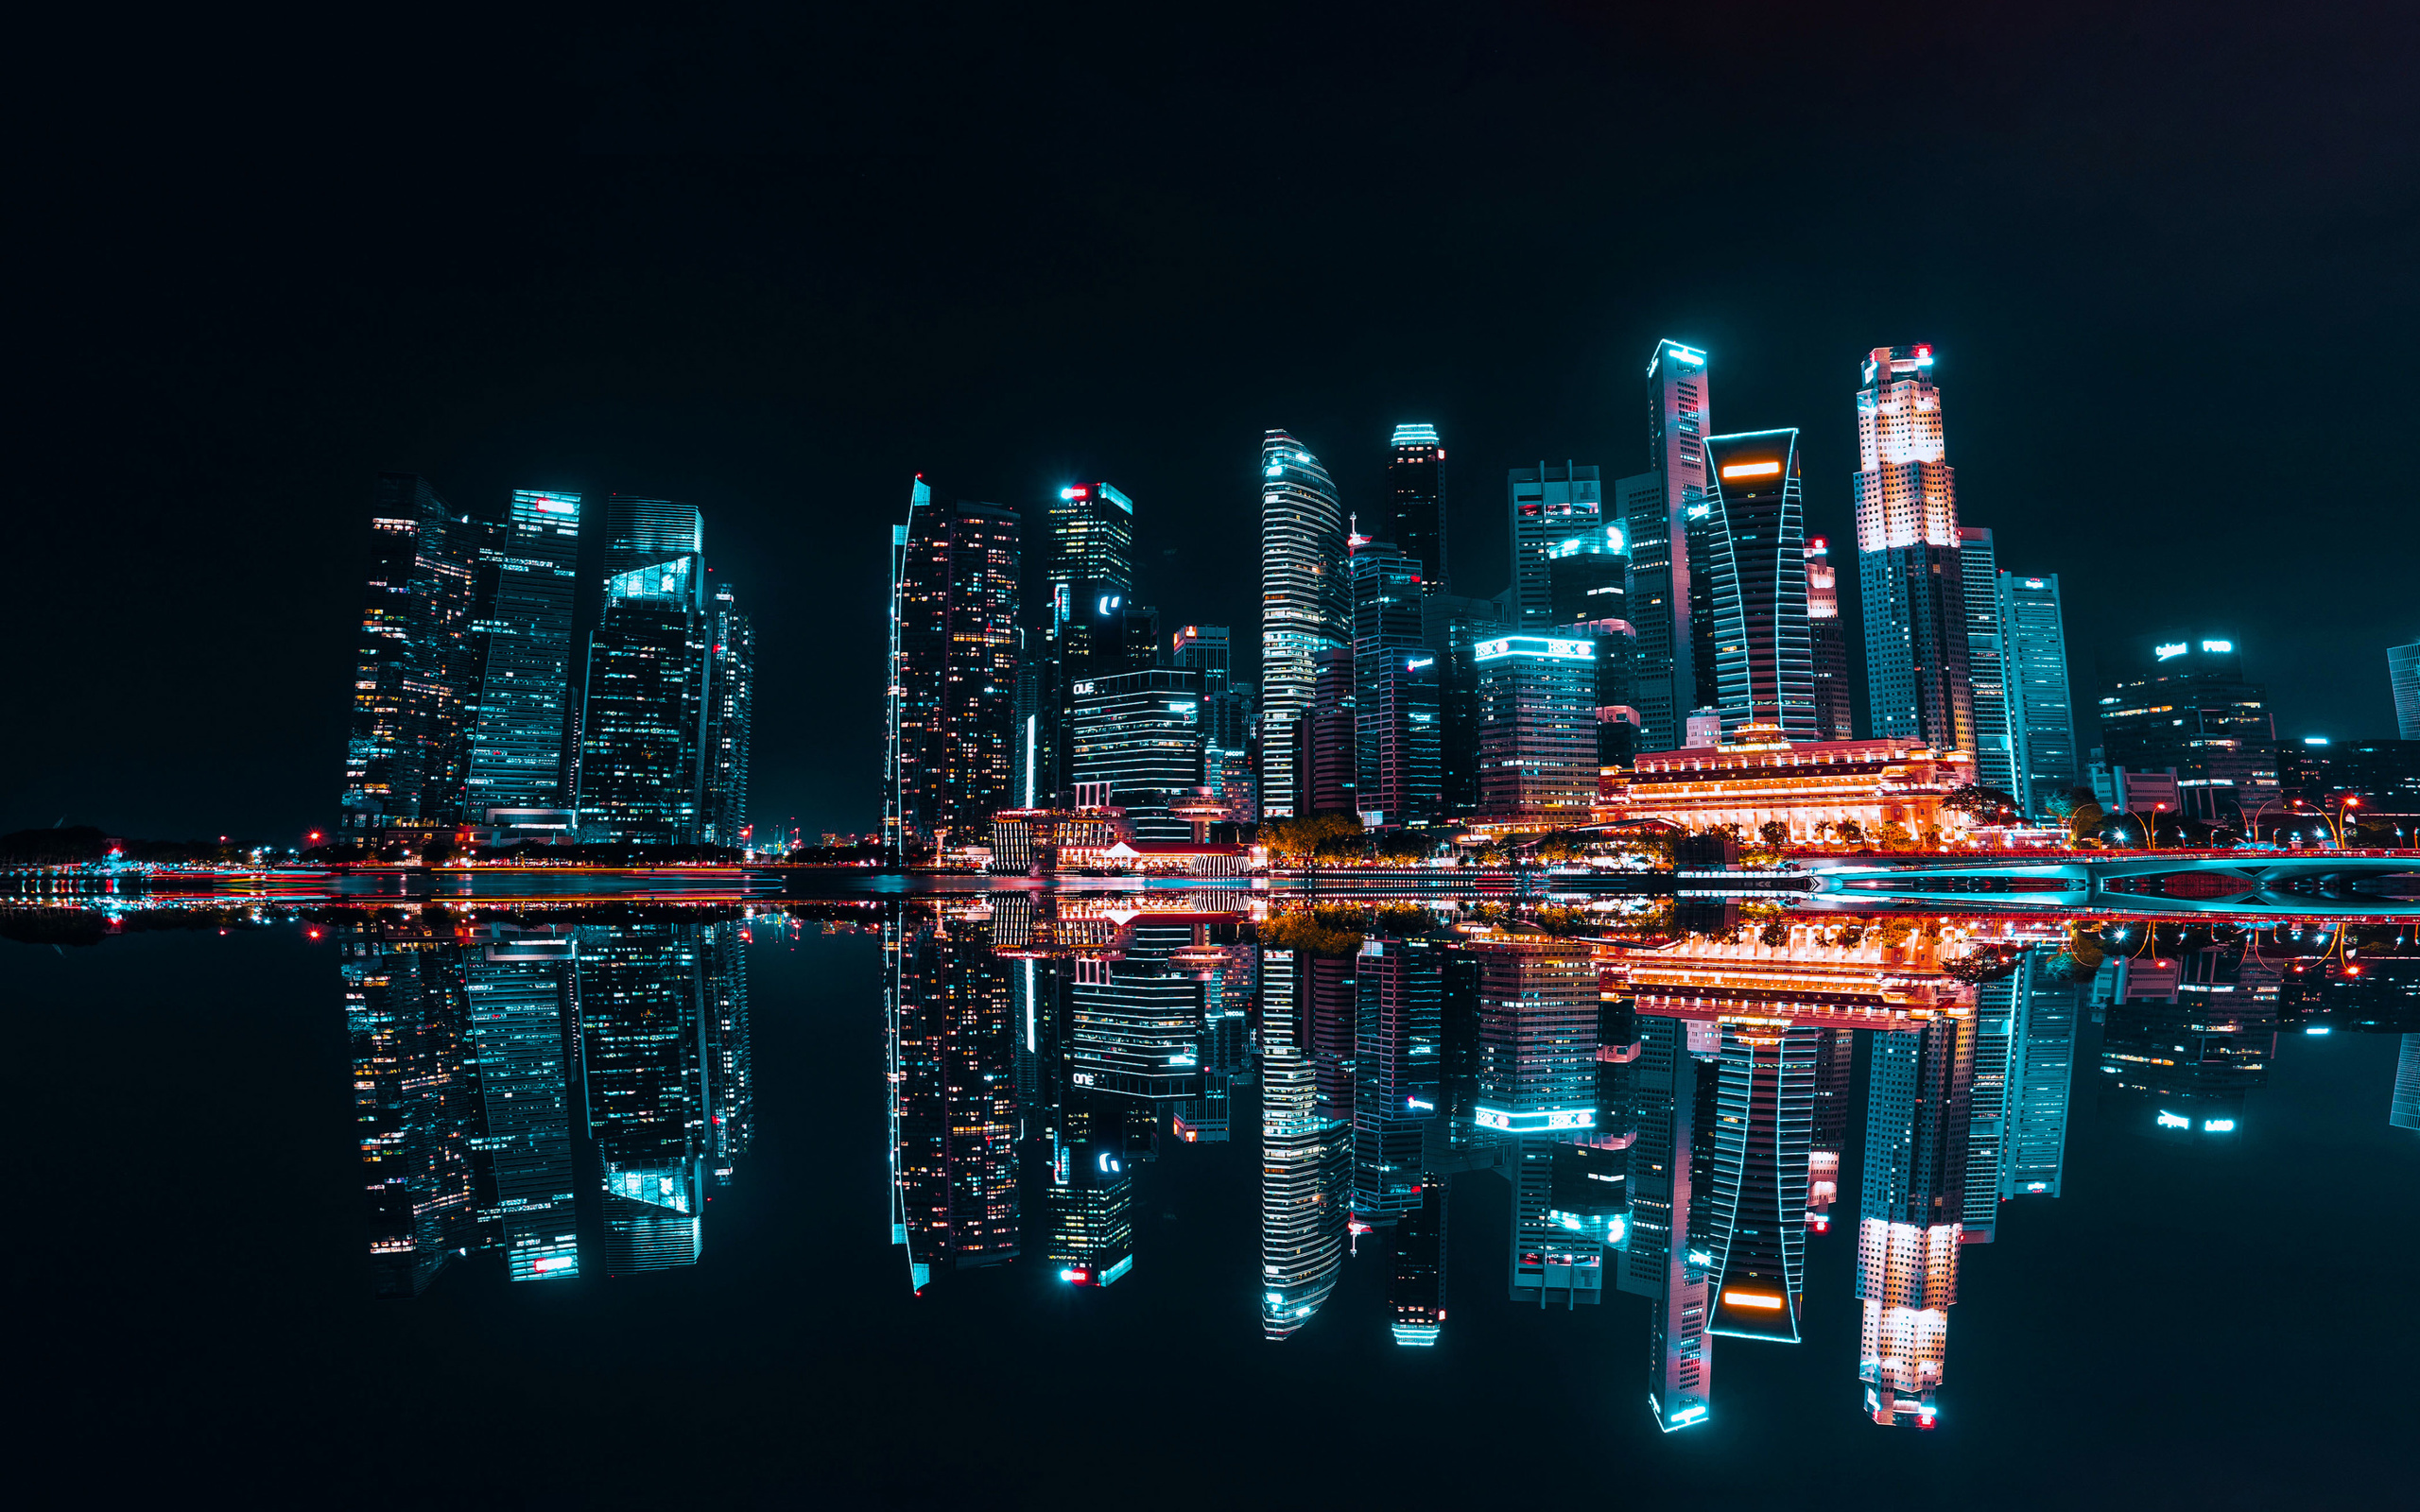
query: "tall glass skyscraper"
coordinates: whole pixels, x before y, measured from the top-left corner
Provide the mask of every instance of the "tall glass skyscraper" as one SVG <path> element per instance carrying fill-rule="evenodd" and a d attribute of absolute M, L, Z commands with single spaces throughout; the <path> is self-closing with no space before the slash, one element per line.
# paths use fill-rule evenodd
<path fill-rule="evenodd" d="M 1974 750 L 1976 740 L 1954 473 L 1946 461 L 1940 391 L 1932 382 L 1933 354 L 1928 345 L 1874 349 L 1862 367 L 1863 386 L 1857 398 L 1861 469 L 1854 478 L 1872 737 L 1918 738 L 1939 750 Z"/>
<path fill-rule="evenodd" d="M 1075 713 L 1072 769 L 1075 783 L 1108 783 L 1111 805 L 1125 809 L 1137 840 L 1184 841 L 1193 838 L 1190 821 L 1170 816 L 1170 808 L 1188 800 L 1202 780 L 1201 707 L 1199 674 L 1190 670 L 1165 668 L 1087 677 L 1071 683 Z"/>
<path fill-rule="evenodd" d="M 584 839 L 651 844 L 695 844 L 702 837 L 707 802 L 708 729 L 713 707 L 714 627 L 706 611 L 701 518 L 694 506 L 617 497 L 608 500 L 605 594 L 602 618 L 590 639 L 582 715 L 579 801 Z"/>
<path fill-rule="evenodd" d="M 1797 1343 L 1803 1287 L 1809 1160 L 1820 1027 L 1726 1022 L 1720 1025 L 1713 1193 L 1707 1208 L 1703 1245 L 1712 1261 L 1714 1302 L 1709 1331 L 1718 1334 Z"/>
<path fill-rule="evenodd" d="M 1855 738 L 1849 679 L 1850 666 L 1848 622 L 1841 616 L 1838 593 L 1837 570 L 1831 560 L 1827 539 L 1811 536 L 1806 544 L 1809 637 L 1815 691 L 1815 740 L 1843 741 Z"/>
<path fill-rule="evenodd" d="M 1334 1291 L 1344 1260 L 1351 1145 L 1349 1127 L 1319 1111 L 1315 1074 L 1308 1056 L 1287 1036 L 1274 1037 L 1263 1054 L 1262 1320 L 1266 1338 L 1279 1341 L 1300 1329 Z"/>
<path fill-rule="evenodd" d="M 1566 824 L 1585 821 L 1595 802 L 1599 774 L 1595 662 L 1597 643 L 1594 637 L 1513 635 L 1478 643 L 1474 651 L 1478 685 L 1479 815 L 1490 820 Z"/>
<path fill-rule="evenodd" d="M 1606 524 L 1600 468 L 1570 462 L 1557 465 L 1542 461 L 1534 466 L 1508 470 L 1507 490 L 1512 564 L 1511 606 L 1516 625 L 1540 627 L 1554 621 L 1550 562 L 1571 541 L 1583 541 L 1591 550 L 1603 541 Z"/>
<path fill-rule="evenodd" d="M 1404 423 L 1393 428 L 1388 473 L 1392 510 L 1377 532 L 1378 540 L 1392 542 L 1423 567 L 1423 592 L 1429 593 L 1449 593 L 1443 449 L 1434 425 Z"/>
<path fill-rule="evenodd" d="M 485 665 L 467 775 L 467 817 L 483 820 L 494 810 L 558 812 L 572 808 L 566 748 L 573 695 L 572 634 L 581 497 L 576 493 L 518 490 L 512 493 L 509 515 L 483 556 L 483 567 L 493 576 L 493 605 L 485 607 L 479 627 L 485 645 Z"/>
<path fill-rule="evenodd" d="M 1627 532 L 1631 554 L 1630 619 L 1637 631 L 1634 704 L 1641 718 L 1640 750 L 1657 751 L 1680 748 L 1685 742 L 1687 715 L 1711 697 L 1701 697 L 1703 675 L 1694 659 L 1697 635 L 1693 621 L 1693 566 L 1688 554 L 1688 510 L 1706 503 L 1709 482 L 1703 441 L 1711 429 L 1706 352 L 1676 342 L 1658 341 L 1646 372 L 1648 472 L 1617 483 L 1616 504 Z"/>
<path fill-rule="evenodd" d="M 1648 1381 L 1650 1408 L 1665 1433 L 1704 1424 L 1710 1417 L 1712 1361 L 1712 1257 L 1704 1239 L 1703 1205 L 1713 1184 L 1717 1070 L 1702 1064 L 1694 1045 L 1714 1025 L 1642 1013 L 1636 1021 L 1641 1050 L 1634 1080 L 1638 1130 L 1631 1153 L 1633 1205 L 1628 1248 L 1621 1255 L 1620 1290 L 1651 1299 Z"/>
<path fill-rule="evenodd" d="M 1777 728 L 1792 741 L 1816 737 L 1815 690 L 1806 570 L 1804 510 L 1796 428 L 1706 438 L 1704 448 L 1713 480 L 1705 501 L 1689 507 L 1704 517 L 1693 582 L 1705 584 L 1717 709 L 1726 737 L 1750 725 Z"/>
<path fill-rule="evenodd" d="M 579 1270 L 575 1201 L 576 1176 L 571 1129 L 571 1061 L 566 1051 L 566 1025 L 580 1019 L 572 1009 L 578 989 L 575 936 L 504 927 L 485 931 L 487 937 L 473 946 L 464 966 L 470 1022 L 476 1049 L 484 1126 L 479 1144 L 492 1168 L 500 1239 L 513 1281 L 576 1278 Z"/>
<path fill-rule="evenodd" d="M 2011 979 L 2013 995 L 2010 1062 L 2006 1079 L 2007 1125 L 2001 1145 L 1997 1193 L 2002 1199 L 2029 1195 L 2060 1196 L 2078 1027 L 2080 989 L 2073 982 L 2052 979 L 2031 954 Z"/>
<path fill-rule="evenodd" d="M 1999 576 L 1991 529 L 1962 526 L 1959 532 L 1969 675 L 1974 713 L 1978 782 L 2026 800 L 2018 782 L 2008 679 L 2006 637 L 2001 623 L 1997 587 Z"/>
<path fill-rule="evenodd" d="M 735 608 L 735 597 L 727 586 L 717 585 L 707 613 L 711 641 L 704 744 L 704 801 L 701 834 L 708 844 L 737 847 L 749 843 L 750 751 L 755 665 L 755 646 L 752 618 Z"/>
<path fill-rule="evenodd" d="M 1971 1137 L 1970 1094 L 1974 1069 L 1975 1025 L 1971 1011 L 1943 1013 L 1911 1031 L 1872 1035 L 1857 1274 L 1862 1314 L 1859 1373 L 1867 1414 L 1876 1423 L 1929 1425 L 1945 1361 L 1946 1309 L 1955 1302 L 1961 1233 L 1966 1197 L 1966 1158 Z"/>
<path fill-rule="evenodd" d="M 451 827 L 460 816 L 463 747 L 477 679 L 474 627 L 475 566 L 487 527 L 450 513 L 425 479 L 409 473 L 381 473 L 373 492 L 372 554 L 353 681 L 353 707 L 338 828 L 345 838 L 357 840 L 389 833 L 427 835 Z"/>
<path fill-rule="evenodd" d="M 1019 1026 L 1011 1020 L 1010 972 L 1021 964 L 993 952 L 993 926 L 979 919 L 925 918 L 903 917 L 885 924 L 887 1036 L 890 1096 L 893 1242 L 907 1247 L 912 1285 L 920 1291 L 934 1271 L 983 1266 L 1014 1259 L 1022 1247 L 1016 1159 L 1015 1049 Z"/>
<path fill-rule="evenodd" d="M 610 1275 L 694 1263 L 701 1252 L 709 1122 L 702 942 L 696 925 L 585 925 L 579 928 L 580 1024 L 588 1125 L 600 1161 L 605 1228 L 604 1262 Z"/>
<path fill-rule="evenodd" d="M 1261 745 L 1263 755 L 1260 796 L 1263 817 L 1290 817 L 1301 812 L 1294 768 L 1295 725 L 1310 713 L 1317 690 L 1317 655 L 1345 645 L 1350 630 L 1345 572 L 1345 517 L 1336 488 L 1316 457 L 1286 432 L 1267 432 L 1261 453 L 1263 617 L 1262 621 Z"/>
<path fill-rule="evenodd" d="M 1423 940 L 1366 940 L 1355 966 L 1356 1003 L 1353 1191 L 1352 1211 L 1357 1219 L 1374 1225 L 1391 1225 L 1422 1206 L 1424 1138 L 1438 1115 L 1443 979 L 1440 951 Z"/>
<path fill-rule="evenodd" d="M 1424 574 L 1421 563 L 1383 541 L 1361 546 L 1351 558 L 1354 705 L 1356 742 L 1355 802 L 1363 814 L 1380 814 L 1379 824 L 1426 823 L 1438 815 L 1441 769 L 1438 658 L 1423 643 Z"/>
<path fill-rule="evenodd" d="M 1015 511 L 979 503 L 936 504 L 923 479 L 913 485 L 908 522 L 894 527 L 890 698 L 885 799 L 885 841 L 892 849 L 925 850 L 988 842 L 990 816 L 1011 805 L 1011 714 L 1015 694 L 1021 524 Z"/>
<path fill-rule="evenodd" d="M 2001 573 L 1997 579 L 1998 613 L 2014 784 L 2011 790 L 2033 815 L 2043 815 L 2046 799 L 2082 783 L 2083 776 L 2075 730 L 2058 576 Z"/>

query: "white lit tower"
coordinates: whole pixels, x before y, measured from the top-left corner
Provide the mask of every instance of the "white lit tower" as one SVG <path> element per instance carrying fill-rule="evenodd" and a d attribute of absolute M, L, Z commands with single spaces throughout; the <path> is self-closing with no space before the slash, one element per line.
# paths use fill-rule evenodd
<path fill-rule="evenodd" d="M 1860 1200 L 1857 1288 L 1861 1306 L 1860 1374 L 1866 1413 L 1876 1423 L 1935 1426 L 1935 1394 L 1945 1366 L 1946 1309 L 1955 1302 L 1971 1123 L 1969 1106 L 1976 1038 L 1973 1009 L 1943 1013 L 1914 1030 L 1875 1034 L 1871 1049 L 1864 1166 Z"/>
<path fill-rule="evenodd" d="M 1937 749 L 1975 749 L 1975 728 L 1954 473 L 1946 460 L 1940 392 L 1932 381 L 1933 353 L 1928 346 L 1874 348 L 1864 364 L 1857 403 L 1861 463 L 1854 484 L 1873 737 L 1920 737 Z"/>
<path fill-rule="evenodd" d="M 1263 817 L 1289 817 L 1298 814 L 1297 781 L 1293 768 L 1294 727 L 1313 707 L 1319 654 L 1344 646 L 1349 633 L 1349 601 L 1345 572 L 1345 517 L 1334 485 L 1317 457 L 1286 432 L 1267 432 L 1261 456 L 1263 612 L 1262 625 L 1261 747 L 1264 756 L 1260 798 Z"/>

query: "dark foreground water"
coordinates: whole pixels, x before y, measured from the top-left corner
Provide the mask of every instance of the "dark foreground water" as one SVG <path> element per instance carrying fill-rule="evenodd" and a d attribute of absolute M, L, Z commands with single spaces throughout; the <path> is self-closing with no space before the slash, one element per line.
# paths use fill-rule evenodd
<path fill-rule="evenodd" d="M 2055 1191 L 1997 1203 L 1991 1243 L 1960 1245 L 1926 1432 L 1905 1409 L 1878 1427 L 1861 1366 L 1858 1237 L 1881 1030 L 1858 1030 L 1824 1074 L 1848 1108 L 1828 1228 L 1805 1235 L 1797 1343 L 1713 1338 L 1705 1420 L 1667 1434 L 1650 1406 L 1650 1297 L 1621 1290 L 1629 1236 L 1605 1253 L 1601 1303 L 1509 1296 L 1520 1248 L 1512 1181 L 1465 1137 L 1430 1137 L 1420 1158 L 1450 1190 L 1443 1324 L 1430 1349 L 1396 1343 L 1394 1234 L 1382 1227 L 1298 1295 L 1321 1297 L 1289 1336 L 1270 1338 L 1262 1103 L 1281 1077 L 1256 1049 L 1322 1028 L 1316 989 L 1274 983 L 1265 958 L 1248 1005 L 1235 962 L 1188 957 L 1246 1017 L 1220 1142 L 1076 1107 L 1082 976 L 1069 954 L 999 962 L 971 925 L 918 917 L 853 933 L 762 918 L 743 925 L 674 927 L 653 967 L 589 924 L 556 1099 L 569 1145 L 497 1102 L 446 1104 L 394 1065 L 365 1076 L 365 1005 L 402 975 L 431 988 L 415 1011 L 444 1021 L 443 984 L 507 983 L 484 945 L 368 936 L 327 924 L 125 935 L 84 949 L 0 943 L 9 1044 L 5 1093 L 19 1166 L 12 1243 L 19 1474 L 52 1500 L 464 1506 L 753 1503 L 889 1506 L 1612 1504 L 1685 1497 L 1691 1505 L 2410 1506 L 2420 1131 L 2389 1122 L 2404 1039 L 2306 1000 L 2186 1055 L 2190 993 L 2159 982 L 2104 1005 L 2080 981 Z M 1107 1289 L 1066 1284 L 1050 1256 L 1075 1208 L 1051 1173 L 1053 1138 L 1083 1158 L 1126 1150 L 1130 1269 Z M 423 1160 L 419 1199 L 445 1202 L 444 1141 L 469 1153 L 458 1222 L 365 1195 L 364 1127 L 378 1121 Z M 1486 1035 L 1441 967 L 1439 1097 L 1485 1100 Z M 416 1228 L 471 1251 L 418 1272 L 372 1245 Z M 1607 1077 L 1606 1125 L 1675 1117 L 1624 1073 Z M 572 1191 L 559 1222 L 503 1216 L 499 1188 Z M 2168 1090 L 2110 1091 L 2154 1041 L 2177 1044 Z M 717 1025 L 717 976 L 744 971 L 745 1035 Z M 493 1039 L 482 1100 L 519 1074 Z M 2199 984 L 2247 989 L 2239 957 Z M 1337 1164 L 1325 1192 L 1340 1224 L 1349 1175 Z M 1204 926 L 1201 946 L 1263 950 Z M 1607 1036 L 1661 1032 L 1609 1016 Z"/>

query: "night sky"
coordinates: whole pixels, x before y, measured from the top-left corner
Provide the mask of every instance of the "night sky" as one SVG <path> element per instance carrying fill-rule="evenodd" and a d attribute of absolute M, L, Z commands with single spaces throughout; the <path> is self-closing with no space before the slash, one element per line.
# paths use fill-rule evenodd
<path fill-rule="evenodd" d="M 0 828 L 93 822 L 118 833 L 288 839 L 336 816 L 372 473 L 423 472 L 454 506 L 492 513 L 514 486 L 676 496 L 705 510 L 709 559 L 759 619 L 754 816 L 853 832 L 877 825 L 886 542 L 919 471 L 943 494 L 1030 506 L 1071 478 L 1108 477 L 1136 499 L 1143 593 L 1170 622 L 1222 621 L 1256 640 L 1257 443 L 1265 426 L 1288 428 L 1327 462 L 1352 508 L 1376 505 L 1391 425 L 1433 421 L 1448 447 L 1456 588 L 1491 594 L 1504 583 L 1503 469 L 1546 457 L 1635 472 L 1645 456 L 1638 376 L 1659 335 L 1708 348 L 1716 428 L 1804 427 L 1810 528 L 1847 541 L 1858 359 L 1874 345 L 1933 343 L 1964 522 L 1996 529 L 2003 567 L 2064 576 L 2073 671 L 2088 686 L 2104 647 L 2149 634 L 2230 636 L 2272 692 L 2280 734 L 2394 735 L 2383 652 L 2420 632 L 2411 496 L 2420 112 L 2407 75 L 2420 30 L 2409 7 L 1661 7 L 1643 22 L 1595 5 L 989 9 L 663 8 L 638 20 L 388 17 L 376 32 L 305 31 L 208 16 L 26 49 L 46 77 L 10 174 L 9 733 L 0 755 Z"/>

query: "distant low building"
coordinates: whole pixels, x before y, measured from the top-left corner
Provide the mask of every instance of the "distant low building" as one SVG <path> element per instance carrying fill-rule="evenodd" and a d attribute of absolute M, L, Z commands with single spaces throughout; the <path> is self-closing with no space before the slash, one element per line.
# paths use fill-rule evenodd
<path fill-rule="evenodd" d="M 1023 809 L 999 811 L 991 819 L 991 871 L 996 874 L 1024 875 L 1036 871 L 1072 870 L 1105 866 L 1110 849 L 1132 836 L 1123 810 L 1092 806 L 1079 809 Z"/>

